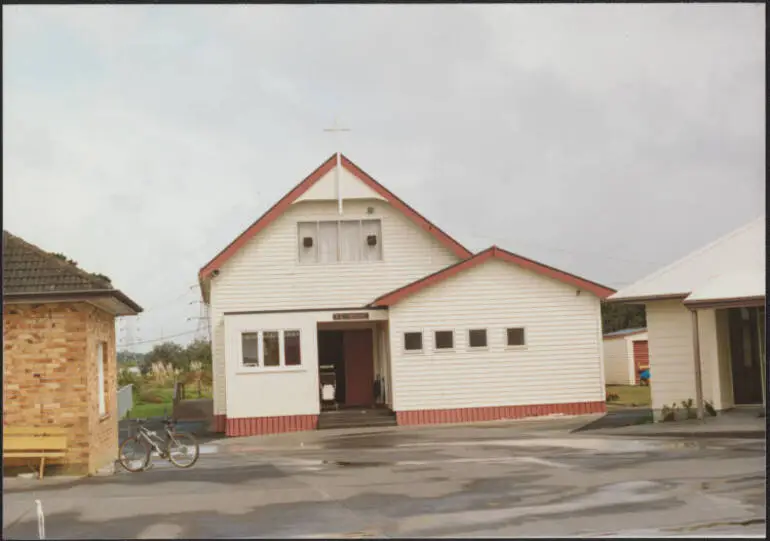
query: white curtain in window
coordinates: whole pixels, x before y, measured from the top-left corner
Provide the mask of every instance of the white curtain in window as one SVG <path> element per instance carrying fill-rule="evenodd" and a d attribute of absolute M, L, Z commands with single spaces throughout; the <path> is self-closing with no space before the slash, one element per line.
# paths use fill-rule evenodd
<path fill-rule="evenodd" d="M 298 225 L 299 262 L 303 263 L 317 262 L 318 248 L 317 232 L 318 226 L 317 222 L 299 222 Z M 304 240 L 307 236 L 312 239 L 313 245 L 309 248 L 304 246 Z"/>
<path fill-rule="evenodd" d="M 363 259 L 367 261 L 373 261 L 382 260 L 382 243 L 381 220 L 362 220 L 362 237 Z M 367 241 L 369 236 L 373 235 L 376 237 L 376 243 L 374 246 L 370 246 Z"/>
<path fill-rule="evenodd" d="M 318 260 L 323 263 L 328 262 L 333 262 L 337 261 L 338 243 L 338 224 L 335 220 L 330 222 L 319 222 L 318 241 L 319 247 L 318 256 Z"/>
<path fill-rule="evenodd" d="M 344 221 L 340 222 L 340 261 L 360 261 L 362 258 L 362 248 L 363 241 L 361 235 L 361 222 L 357 220 L 355 221 Z"/>
<path fill-rule="evenodd" d="M 97 353 L 96 357 L 98 376 L 98 406 L 100 415 L 106 415 L 105 385 L 104 362 L 104 346 L 102 342 L 98 342 L 97 345 Z"/>

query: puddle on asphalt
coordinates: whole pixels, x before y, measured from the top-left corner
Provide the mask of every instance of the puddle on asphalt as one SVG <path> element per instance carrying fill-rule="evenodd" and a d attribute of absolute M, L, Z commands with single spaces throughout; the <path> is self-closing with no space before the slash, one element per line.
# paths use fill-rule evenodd
<path fill-rule="evenodd" d="M 330 465 L 344 467 L 355 467 L 359 468 L 376 467 L 386 466 L 390 463 L 384 462 L 377 462 L 373 461 L 367 462 L 337 461 L 327 461 L 325 460 L 321 462 L 324 465 Z"/>

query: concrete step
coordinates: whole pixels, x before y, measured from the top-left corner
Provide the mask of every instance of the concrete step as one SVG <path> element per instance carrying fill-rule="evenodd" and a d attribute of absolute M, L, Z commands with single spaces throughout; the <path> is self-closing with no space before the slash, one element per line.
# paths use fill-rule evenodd
<path fill-rule="evenodd" d="M 318 425 L 318 429 L 349 428 L 396 426 L 396 419 L 395 414 L 387 410 L 341 410 L 343 411 L 325 412 L 319 416 Z"/>

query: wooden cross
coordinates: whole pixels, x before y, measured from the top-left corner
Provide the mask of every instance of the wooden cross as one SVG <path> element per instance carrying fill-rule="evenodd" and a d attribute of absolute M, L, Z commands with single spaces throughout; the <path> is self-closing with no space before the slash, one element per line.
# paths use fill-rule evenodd
<path fill-rule="evenodd" d="M 337 193 L 338 205 L 338 212 L 341 216 L 343 212 L 342 207 L 342 199 L 340 178 L 341 164 L 341 155 L 338 150 L 336 153 L 336 167 L 335 172 Z M 333 125 L 331 128 L 325 128 L 324 132 L 335 134 L 338 134 L 342 132 L 348 132 L 352 130 L 340 126 L 336 118 L 335 117 Z"/>

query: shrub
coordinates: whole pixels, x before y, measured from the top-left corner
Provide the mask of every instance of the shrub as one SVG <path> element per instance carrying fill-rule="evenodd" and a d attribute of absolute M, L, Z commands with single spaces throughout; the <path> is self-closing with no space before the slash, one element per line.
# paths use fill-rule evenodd
<path fill-rule="evenodd" d="M 671 407 L 665 405 L 661 408 L 662 422 L 670 422 L 676 420 L 676 413 L 677 409 L 676 403 L 673 403 Z"/>
<path fill-rule="evenodd" d="M 152 404 L 157 404 L 165 402 L 164 396 L 156 389 L 151 388 L 142 390 L 139 394 L 139 403 Z"/>
<path fill-rule="evenodd" d="M 686 410 L 686 419 L 693 419 L 697 417 L 696 413 L 693 408 L 694 401 L 691 397 L 687 400 L 681 402 L 682 407 Z"/>
<path fill-rule="evenodd" d="M 718 415 L 712 403 L 708 401 L 706 401 L 704 407 L 705 405 L 705 410 L 707 414 L 714 417 Z"/>

